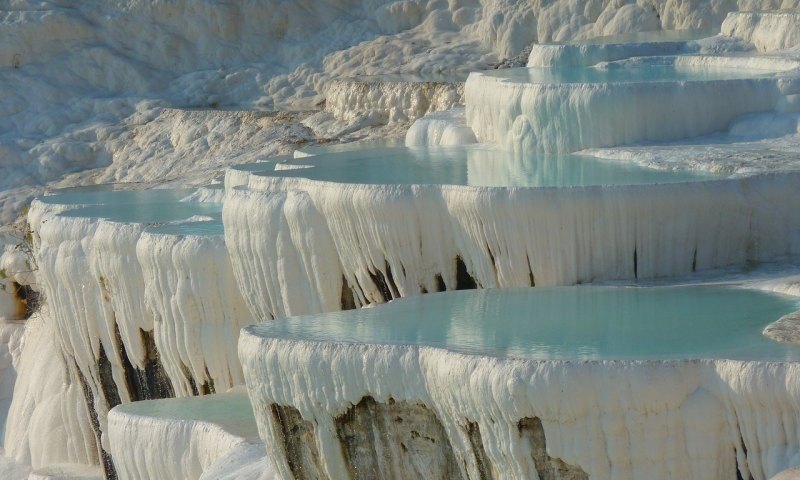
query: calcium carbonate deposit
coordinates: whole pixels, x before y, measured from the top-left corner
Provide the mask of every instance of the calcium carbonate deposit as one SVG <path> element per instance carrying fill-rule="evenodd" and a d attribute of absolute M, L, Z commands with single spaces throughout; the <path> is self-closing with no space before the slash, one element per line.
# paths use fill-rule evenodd
<path fill-rule="evenodd" d="M 0 478 L 9 480 L 536 479 L 800 479 L 800 3 L 790 0 L 303 0 L 39 1 L 0 1 L 0 444 Z"/>

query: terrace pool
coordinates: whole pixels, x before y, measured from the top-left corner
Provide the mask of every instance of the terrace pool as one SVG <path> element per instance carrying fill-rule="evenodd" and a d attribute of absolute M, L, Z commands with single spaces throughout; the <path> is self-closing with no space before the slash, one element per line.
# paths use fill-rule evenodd
<path fill-rule="evenodd" d="M 470 354 L 545 360 L 719 359 L 800 361 L 800 346 L 779 344 L 761 336 L 763 328 L 785 314 L 800 309 L 800 298 L 730 286 L 694 285 L 669 287 L 567 287 L 462 291 L 423 295 L 397 300 L 379 307 L 309 316 L 270 322 L 251 327 L 254 334 L 262 337 L 327 342 L 430 346 Z"/>
<path fill-rule="evenodd" d="M 323 154 L 286 161 L 280 166 L 309 167 L 253 173 L 258 176 L 298 177 L 321 181 L 363 184 L 436 184 L 482 186 L 558 187 L 567 186 L 647 184 L 680 182 L 710 179 L 716 176 L 702 172 L 657 170 L 629 164 L 576 155 L 518 155 L 485 146 L 464 146 L 460 147 L 403 147 L 364 149 L 355 151 Z"/>

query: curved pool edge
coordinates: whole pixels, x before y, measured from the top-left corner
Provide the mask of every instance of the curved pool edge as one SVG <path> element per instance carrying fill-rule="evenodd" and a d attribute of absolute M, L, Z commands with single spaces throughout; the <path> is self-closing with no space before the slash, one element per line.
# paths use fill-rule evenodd
<path fill-rule="evenodd" d="M 250 395 L 261 424 L 263 438 L 280 474 L 290 475 L 291 453 L 271 411 L 292 412 L 322 452 L 319 464 L 303 464 L 328 479 L 348 475 L 352 452 L 378 449 L 368 438 L 345 435 L 353 418 L 361 426 L 380 425 L 386 412 L 426 418 L 428 423 L 441 423 L 434 452 L 422 453 L 423 457 L 452 455 L 464 465 L 461 476 L 478 477 L 481 462 L 503 476 L 528 477 L 556 460 L 593 478 L 728 478 L 749 472 L 756 478 L 766 478 L 792 465 L 798 442 L 794 427 L 800 393 L 800 363 L 752 362 L 721 360 L 568 362 L 517 360 L 458 354 L 435 348 L 321 343 L 260 338 L 246 328 L 241 335 L 239 350 Z M 523 430 L 523 426 L 538 422 L 542 425 L 538 445 Z"/>

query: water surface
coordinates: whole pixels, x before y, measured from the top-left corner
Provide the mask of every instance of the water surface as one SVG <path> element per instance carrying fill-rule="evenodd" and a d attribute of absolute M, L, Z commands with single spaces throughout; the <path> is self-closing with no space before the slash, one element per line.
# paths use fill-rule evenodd
<path fill-rule="evenodd" d="M 565 287 L 465 291 L 430 294 L 401 299 L 377 307 L 268 322 L 252 327 L 262 336 L 289 339 L 353 343 L 432 346 L 470 354 L 550 360 L 665 359 L 711 358 L 789 361 L 800 361 L 800 347 L 775 343 L 761 334 L 764 327 L 784 315 L 800 308 L 799 298 L 735 287 L 694 285 L 673 287 Z"/>
<path fill-rule="evenodd" d="M 551 155 L 515 154 L 484 146 L 466 146 L 462 147 L 413 147 L 377 148 L 317 155 L 286 161 L 282 165 L 312 167 L 298 169 L 256 173 L 256 175 L 306 178 L 314 180 L 342 183 L 371 184 L 428 184 L 443 185 L 553 187 L 597 185 L 620 185 L 666 183 L 720 178 L 709 173 L 684 170 L 659 170 L 621 162 L 576 155 Z"/>

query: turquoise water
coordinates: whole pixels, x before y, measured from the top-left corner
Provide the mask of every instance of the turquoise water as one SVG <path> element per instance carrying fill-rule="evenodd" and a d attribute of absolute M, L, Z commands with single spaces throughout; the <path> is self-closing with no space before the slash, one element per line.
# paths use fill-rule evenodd
<path fill-rule="evenodd" d="M 799 298 L 733 287 L 695 286 L 674 287 L 571 287 L 485 290 L 438 293 L 406 298 L 373 308 L 302 317 L 265 323 L 253 327 L 257 333 L 265 337 L 354 343 L 433 346 L 470 354 L 537 359 L 574 360 L 724 358 L 739 359 L 800 360 L 800 347 L 776 343 L 760 335 L 765 326 L 800 307 Z"/>
<path fill-rule="evenodd" d="M 622 163 L 575 155 L 555 156 L 521 156 L 482 146 L 462 147 L 408 148 L 405 147 L 369 149 L 299 158 L 285 163 L 295 165 L 308 165 L 312 168 L 257 173 L 257 175 L 307 178 L 317 180 L 344 183 L 377 184 L 437 184 L 487 186 L 525 186 L 529 187 L 646 184 L 690 181 L 714 178 L 712 174 L 687 171 L 663 171 Z"/>
<path fill-rule="evenodd" d="M 219 215 L 222 205 L 217 203 L 183 202 L 162 202 L 155 201 L 144 203 L 110 203 L 102 205 L 94 205 L 66 211 L 59 215 L 66 217 L 101 218 L 118 222 L 145 223 L 152 223 L 173 222 L 187 219 L 194 216 L 210 216 Z"/>
<path fill-rule="evenodd" d="M 313 155 L 356 151 L 365 149 L 386 148 L 402 147 L 404 144 L 404 139 L 396 139 L 381 138 L 344 143 L 321 145 L 298 149 L 298 151 L 306 154 Z"/>
<path fill-rule="evenodd" d="M 609 68 L 585 67 L 555 68 L 522 68 L 504 69 L 482 72 L 486 76 L 501 78 L 517 83 L 560 84 L 587 83 L 641 83 L 664 82 L 731 80 L 739 79 L 762 78 L 773 76 L 775 72 L 740 68 L 704 67 L 683 67 L 677 68 L 671 64 L 659 64 L 631 65 L 615 64 L 608 64 Z"/>
<path fill-rule="evenodd" d="M 258 438 L 257 428 L 251 404 L 248 395 L 242 390 L 199 397 L 138 401 L 117 406 L 115 410 L 129 414 L 143 416 L 167 419 L 205 421 L 217 424 L 224 427 L 226 431 L 247 438 Z"/>
<path fill-rule="evenodd" d="M 184 202 L 180 200 L 190 194 L 193 190 L 172 190 L 162 189 L 140 190 L 122 190 L 103 188 L 76 188 L 51 196 L 40 197 L 41 201 L 53 204 L 75 205 L 80 207 L 62 212 L 60 216 L 73 217 L 102 218 L 114 221 L 124 222 L 147 223 L 175 222 L 197 216 L 217 218 L 221 215 L 222 204 L 205 202 Z"/>
<path fill-rule="evenodd" d="M 178 223 L 148 227 L 145 231 L 149 233 L 173 235 L 194 235 L 201 236 L 224 235 L 224 228 L 221 219 L 213 219 L 215 220 L 192 222 Z"/>
<path fill-rule="evenodd" d="M 48 204 L 83 205 L 122 204 L 140 204 L 158 202 L 176 202 L 190 194 L 193 190 L 174 189 L 124 190 L 112 185 L 95 185 L 97 186 L 78 187 L 59 190 L 50 195 L 41 196 L 37 199 Z"/>
<path fill-rule="evenodd" d="M 268 171 L 273 170 L 276 163 L 291 159 L 291 156 L 280 156 L 276 157 L 272 157 L 268 160 L 241 164 L 230 166 L 230 169 L 248 172 Z"/>

